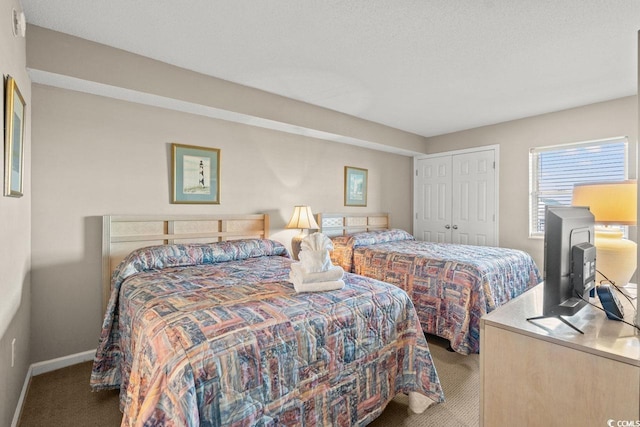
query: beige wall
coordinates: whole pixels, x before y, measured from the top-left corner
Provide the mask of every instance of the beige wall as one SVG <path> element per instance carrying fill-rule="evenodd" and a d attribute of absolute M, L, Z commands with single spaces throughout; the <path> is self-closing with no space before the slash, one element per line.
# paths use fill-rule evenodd
<path fill-rule="evenodd" d="M 499 232 L 500 246 L 522 249 L 530 253 L 542 270 L 544 257 L 543 238 L 528 238 L 528 189 L 529 183 L 528 154 L 530 148 L 567 143 L 594 140 L 620 136 L 628 136 L 629 144 L 629 164 L 630 178 L 636 178 L 636 166 L 638 131 L 637 96 L 633 96 L 572 109 L 435 137 L 427 138 L 427 152 L 432 153 L 496 144 L 500 145 L 499 210 Z M 631 232 L 635 241 L 635 226 Z"/>
<path fill-rule="evenodd" d="M 296 231 L 283 229 L 295 204 L 310 204 L 315 212 L 338 212 L 347 210 L 343 205 L 343 174 L 345 165 L 367 168 L 369 172 L 368 207 L 348 209 L 354 212 L 390 212 L 393 225 L 411 230 L 411 182 L 412 157 L 398 155 L 160 108 L 38 84 L 33 84 L 33 136 L 32 361 L 41 361 L 96 348 L 101 322 L 101 221 L 100 216 L 107 214 L 163 214 L 249 213 L 268 212 L 271 216 L 271 237 L 287 245 Z M 221 205 L 170 205 L 170 142 L 221 148 Z M 389 130 L 397 142 L 403 136 L 399 131 Z"/>
<path fill-rule="evenodd" d="M 28 65 L 30 69 L 79 80 L 88 84 L 93 83 L 194 104 L 203 108 L 213 108 L 250 117 L 252 121 L 268 121 L 280 124 L 287 124 L 293 127 L 323 132 L 364 141 L 392 148 L 422 153 L 424 148 L 424 138 L 420 136 L 287 98 L 183 69 L 164 63 L 68 35 L 31 25 L 28 30 L 27 45 Z"/>
<path fill-rule="evenodd" d="M 29 358 L 30 308 L 30 242 L 31 192 L 30 167 L 31 149 L 30 139 L 31 111 L 31 83 L 25 68 L 25 39 L 13 36 L 11 25 L 12 9 L 21 10 L 18 0 L 0 0 L 0 49 L 0 72 L 5 79 L 8 74 L 15 79 L 26 103 L 24 167 L 24 197 L 18 198 L 0 196 L 0 280 L 0 384 L 0 425 L 10 426 L 28 367 Z M 11 367 L 12 342 L 15 337 L 15 365 Z M 0 162 L 1 175 L 4 176 L 4 163 Z M 5 113 L 3 101 L 1 109 L 3 119 Z"/>

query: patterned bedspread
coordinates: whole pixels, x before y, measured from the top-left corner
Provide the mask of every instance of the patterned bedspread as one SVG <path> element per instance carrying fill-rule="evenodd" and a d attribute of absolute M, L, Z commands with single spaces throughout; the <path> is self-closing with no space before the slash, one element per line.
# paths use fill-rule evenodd
<path fill-rule="evenodd" d="M 291 261 L 284 247 L 272 240 L 253 240 L 207 244 L 157 246 L 135 251 L 122 262 L 113 275 L 111 296 L 94 362 L 91 383 L 93 390 L 119 388 L 123 418 L 122 425 L 205 426 L 363 426 L 374 420 L 397 393 L 417 392 L 437 402 L 444 400 L 438 377 L 412 303 L 405 292 L 391 285 L 350 274 L 345 275 L 346 287 L 339 291 L 296 294 L 292 284 L 286 281 Z"/>
<path fill-rule="evenodd" d="M 414 240 L 413 236 L 402 230 L 395 229 L 360 233 L 349 236 L 333 237 L 334 249 L 331 259 L 347 271 L 393 284 L 403 289 L 411 296 L 424 331 L 448 339 L 455 352 L 466 354 L 479 352 L 479 329 L 482 316 L 534 286 L 542 280 L 538 269 L 531 256 L 523 251 L 494 247 L 434 243 Z"/>

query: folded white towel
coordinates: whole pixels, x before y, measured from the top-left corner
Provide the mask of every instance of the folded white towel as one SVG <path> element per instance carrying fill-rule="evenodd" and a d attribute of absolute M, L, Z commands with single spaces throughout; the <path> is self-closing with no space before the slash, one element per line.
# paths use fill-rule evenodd
<path fill-rule="evenodd" d="M 343 277 L 344 271 L 341 266 L 333 266 L 327 270 L 322 272 L 307 272 L 301 262 L 291 264 L 290 281 L 295 284 L 320 282 L 340 280 Z"/>
<path fill-rule="evenodd" d="M 318 292 L 325 291 L 338 290 L 343 288 L 345 284 L 343 280 L 338 280 L 336 281 L 317 282 L 311 283 L 306 283 L 298 284 L 294 283 L 294 287 L 297 293 L 310 292 Z"/>
<path fill-rule="evenodd" d="M 330 256 L 328 250 L 303 250 L 299 254 L 299 258 L 306 271 L 310 273 L 327 271 L 332 266 Z"/>
<path fill-rule="evenodd" d="M 331 266 L 329 250 L 333 249 L 333 245 L 330 239 L 322 233 L 317 232 L 309 235 L 304 238 L 301 243 L 301 251 L 299 254 L 299 259 L 305 267 L 308 272 L 319 272 L 328 270 Z"/>
<path fill-rule="evenodd" d="M 317 251 L 324 250 L 333 250 L 333 244 L 330 238 L 324 234 L 319 232 L 315 232 L 305 237 L 301 243 L 301 250 Z"/>

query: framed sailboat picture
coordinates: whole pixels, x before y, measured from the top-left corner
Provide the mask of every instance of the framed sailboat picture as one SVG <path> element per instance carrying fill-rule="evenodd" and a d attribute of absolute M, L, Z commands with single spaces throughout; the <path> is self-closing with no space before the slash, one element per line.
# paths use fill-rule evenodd
<path fill-rule="evenodd" d="M 367 175 L 368 173 L 367 169 L 345 166 L 344 173 L 344 206 L 367 206 L 367 189 L 368 179 Z"/>

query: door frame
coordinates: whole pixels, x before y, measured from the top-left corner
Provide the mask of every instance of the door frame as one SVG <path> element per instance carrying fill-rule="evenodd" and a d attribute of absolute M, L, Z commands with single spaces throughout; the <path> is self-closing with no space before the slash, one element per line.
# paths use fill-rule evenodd
<path fill-rule="evenodd" d="M 417 196 L 416 192 L 417 186 L 417 177 L 418 169 L 417 164 L 419 160 L 461 154 L 467 154 L 482 151 L 494 150 L 495 168 L 495 177 L 496 177 L 494 185 L 495 195 L 494 210 L 495 208 L 495 220 L 496 226 L 494 229 L 494 235 L 496 246 L 499 246 L 499 199 L 500 201 L 499 192 L 499 168 L 500 152 L 498 143 L 493 145 L 481 146 L 465 149 L 455 150 L 422 155 L 413 157 L 413 192 L 412 209 L 413 213 L 412 218 L 412 227 L 414 231 L 417 227 Z"/>

